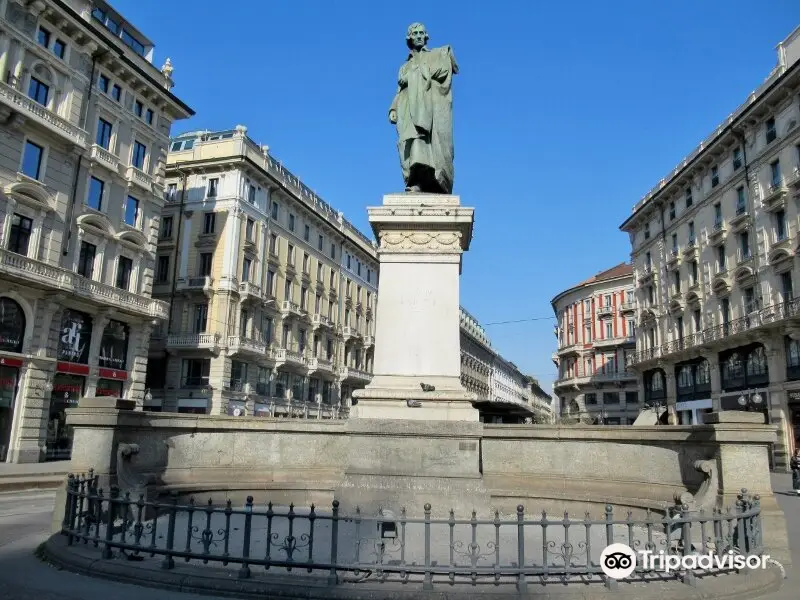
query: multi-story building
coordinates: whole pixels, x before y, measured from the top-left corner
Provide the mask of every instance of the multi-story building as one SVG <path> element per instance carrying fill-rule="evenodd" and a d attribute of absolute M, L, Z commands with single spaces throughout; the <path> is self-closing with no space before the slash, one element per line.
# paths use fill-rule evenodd
<path fill-rule="evenodd" d="M 797 267 L 800 181 L 800 27 L 778 46 L 778 64 L 764 82 L 730 115 L 639 202 L 620 228 L 630 234 L 637 301 L 637 352 L 628 356 L 628 366 L 640 374 L 641 393 L 653 404 L 667 404 L 671 423 L 701 423 L 703 413 L 712 410 L 763 410 L 770 421 L 779 425 L 780 435 L 773 454 L 774 466 L 785 468 L 788 455 L 800 442 L 800 302 L 794 295 L 798 274 Z"/>
<path fill-rule="evenodd" d="M 275 159 L 266 147 L 255 143 L 242 125 L 227 131 L 186 133 L 172 140 L 167 160 L 165 201 L 159 230 L 154 297 L 171 305 L 170 317 L 154 335 L 150 347 L 147 404 L 149 410 L 266 416 L 298 415 L 327 418 L 347 415 L 352 390 L 365 387 L 371 379 L 378 278 L 377 245 L 366 237 Z"/>
<path fill-rule="evenodd" d="M 167 305 L 150 298 L 156 233 L 162 203 L 166 149 L 173 121 L 189 117 L 193 111 L 172 93 L 171 64 L 158 69 L 152 63 L 153 43 L 105 2 L 82 0 L 42 0 L 23 2 L 0 0 L 0 283 L 0 461 L 27 462 L 70 458 L 71 434 L 65 423 L 65 412 L 80 396 L 111 395 L 143 402 L 148 336 L 153 321 L 167 316 Z"/>
<path fill-rule="evenodd" d="M 635 373 L 626 369 L 626 356 L 634 350 L 635 322 L 635 305 L 632 265 L 623 263 L 599 273 L 558 295 L 551 302 L 557 321 L 555 332 L 558 342 L 558 351 L 552 355 L 558 370 L 558 377 L 554 384 L 554 393 L 559 397 L 561 415 L 595 423 L 623 425 L 633 423 L 640 412 L 641 404 Z"/>
<path fill-rule="evenodd" d="M 485 422 L 506 423 L 519 423 L 527 421 L 548 422 L 549 418 L 546 414 L 552 411 L 552 399 L 539 386 L 535 379 L 521 373 L 514 363 L 506 360 L 493 348 L 483 326 L 467 311 L 461 306 L 460 311 L 461 380 L 464 389 L 475 394 L 477 398 L 474 405 L 479 411 L 481 420 Z"/>

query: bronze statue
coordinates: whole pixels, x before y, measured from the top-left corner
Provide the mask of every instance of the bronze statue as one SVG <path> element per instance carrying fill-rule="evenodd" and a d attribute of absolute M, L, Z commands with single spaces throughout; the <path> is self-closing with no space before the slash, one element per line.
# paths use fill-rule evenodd
<path fill-rule="evenodd" d="M 458 73 L 458 67 L 450 46 L 428 49 L 426 45 L 429 38 L 425 28 L 421 23 L 413 23 L 407 30 L 407 44 L 410 50 L 406 63 L 400 69 L 398 79 L 398 89 L 389 111 L 389 122 L 396 124 L 399 138 L 398 145 L 406 191 L 415 192 L 451 194 L 453 187 L 454 170 L 453 163 L 452 88 L 452 76 Z"/>

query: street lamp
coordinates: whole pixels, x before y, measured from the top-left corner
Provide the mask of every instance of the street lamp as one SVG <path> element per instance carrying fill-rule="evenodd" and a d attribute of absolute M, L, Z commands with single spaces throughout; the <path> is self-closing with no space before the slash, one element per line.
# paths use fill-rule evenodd
<path fill-rule="evenodd" d="M 661 412 L 662 408 L 666 406 L 666 404 L 662 403 L 661 399 L 654 399 L 645 404 L 646 407 L 653 409 L 656 417 L 656 421 L 655 425 L 660 425 Z"/>
<path fill-rule="evenodd" d="M 150 388 L 147 388 L 144 395 L 144 399 L 147 403 L 151 402 L 153 398 Z"/>
<path fill-rule="evenodd" d="M 746 411 L 761 411 L 763 404 L 763 397 L 757 392 L 754 394 L 742 394 L 737 400 L 738 404 Z"/>

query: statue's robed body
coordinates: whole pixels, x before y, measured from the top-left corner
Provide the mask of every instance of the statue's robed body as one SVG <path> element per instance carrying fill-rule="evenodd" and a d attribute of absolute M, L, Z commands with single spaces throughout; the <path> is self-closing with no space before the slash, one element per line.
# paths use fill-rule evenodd
<path fill-rule="evenodd" d="M 413 48 L 399 72 L 398 89 L 390 109 L 390 118 L 394 110 L 399 139 L 398 146 L 404 179 L 408 190 L 436 193 L 452 194 L 454 174 L 453 159 L 452 78 L 459 70 L 450 45 L 437 48 Z"/>

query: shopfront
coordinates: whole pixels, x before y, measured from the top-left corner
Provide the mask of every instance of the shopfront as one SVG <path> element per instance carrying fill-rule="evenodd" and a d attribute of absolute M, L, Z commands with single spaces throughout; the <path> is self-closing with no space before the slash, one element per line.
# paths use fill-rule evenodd
<path fill-rule="evenodd" d="M 11 432 L 13 425 L 19 387 L 20 370 L 23 365 L 22 359 L 0 355 L 0 462 L 6 461 L 11 441 Z M 11 298 L 4 297 L 0 299 L 0 352 L 17 353 L 22 353 L 26 322 L 24 314 L 21 306 Z"/>
<path fill-rule="evenodd" d="M 178 400 L 177 413 L 194 414 L 206 414 L 208 411 L 208 399 L 204 398 L 180 398 Z"/>
<path fill-rule="evenodd" d="M 99 376 L 95 396 L 108 396 L 118 398 L 124 398 L 124 385 L 128 378 L 127 368 L 127 356 L 129 336 L 129 327 L 126 323 L 115 320 L 110 320 L 103 330 L 101 341 L 98 361 L 99 367 Z"/>
<path fill-rule="evenodd" d="M 89 358 L 92 330 L 92 318 L 88 314 L 66 308 L 62 315 L 57 355 L 56 372 L 51 393 L 48 415 L 46 445 L 46 460 L 67 460 L 71 458 L 72 435 L 71 428 L 66 425 L 66 409 L 75 407 L 86 390 L 86 380 L 89 374 Z"/>

